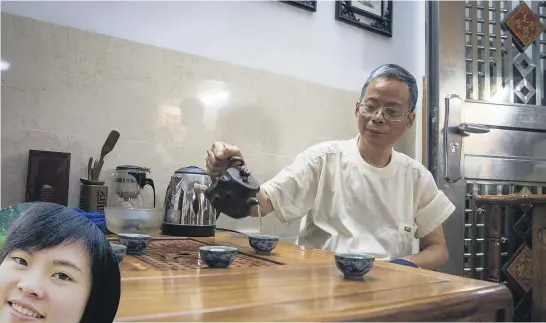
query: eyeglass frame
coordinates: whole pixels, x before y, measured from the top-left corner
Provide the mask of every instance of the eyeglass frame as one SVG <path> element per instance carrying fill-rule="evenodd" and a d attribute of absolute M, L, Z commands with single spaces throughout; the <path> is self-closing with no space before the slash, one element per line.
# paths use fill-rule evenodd
<path fill-rule="evenodd" d="M 368 106 L 360 100 L 358 102 L 357 100 L 358 113 L 363 116 L 371 117 L 375 116 L 378 112 L 381 112 L 382 118 L 387 121 L 396 122 L 400 122 L 404 121 L 404 117 L 407 117 L 413 113 L 413 111 L 409 111 L 403 112 L 401 116 L 399 117 L 402 119 L 390 119 L 386 117 L 385 112 L 385 106 L 376 109 L 375 113 L 374 113 L 370 115 L 362 113 L 362 107 Z"/>

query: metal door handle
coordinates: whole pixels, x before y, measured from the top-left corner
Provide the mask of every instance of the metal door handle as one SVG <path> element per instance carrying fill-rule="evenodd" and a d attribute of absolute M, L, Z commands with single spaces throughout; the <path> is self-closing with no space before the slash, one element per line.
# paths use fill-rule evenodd
<path fill-rule="evenodd" d="M 462 122 L 462 107 L 463 101 L 457 94 L 449 94 L 445 99 L 444 143 L 445 166 L 444 179 L 449 183 L 456 183 L 461 177 L 461 165 L 462 137 L 469 136 L 470 133 L 479 134 L 487 133 L 491 130 L 486 125 L 467 123 Z"/>
<path fill-rule="evenodd" d="M 490 132 L 490 128 L 484 125 L 479 124 L 467 123 L 462 123 L 458 124 L 449 126 L 450 130 L 456 132 L 462 136 L 469 136 L 470 133 L 479 134 L 487 133 Z"/>

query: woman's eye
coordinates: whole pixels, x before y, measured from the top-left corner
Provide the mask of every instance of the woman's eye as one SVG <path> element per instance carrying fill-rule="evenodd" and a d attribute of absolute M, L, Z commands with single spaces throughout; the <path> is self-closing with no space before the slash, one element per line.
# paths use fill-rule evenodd
<path fill-rule="evenodd" d="M 28 266 L 28 264 L 26 260 L 22 258 L 18 257 L 13 257 L 14 262 L 18 264 L 18 265 L 27 266 Z"/>
<path fill-rule="evenodd" d="M 59 279 L 61 280 L 68 281 L 72 281 L 72 279 L 67 275 L 63 273 L 57 273 L 53 275 L 54 277 Z"/>

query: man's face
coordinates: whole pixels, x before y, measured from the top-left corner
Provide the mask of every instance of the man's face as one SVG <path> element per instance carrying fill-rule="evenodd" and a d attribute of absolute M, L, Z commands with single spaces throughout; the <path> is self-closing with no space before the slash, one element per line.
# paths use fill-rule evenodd
<path fill-rule="evenodd" d="M 413 125 L 415 114 L 410 111 L 410 94 L 408 86 L 404 83 L 395 79 L 379 78 L 370 83 L 361 102 L 357 102 L 355 110 L 355 115 L 357 119 L 359 131 L 362 139 L 368 143 L 383 149 L 389 149 L 403 133 Z"/>

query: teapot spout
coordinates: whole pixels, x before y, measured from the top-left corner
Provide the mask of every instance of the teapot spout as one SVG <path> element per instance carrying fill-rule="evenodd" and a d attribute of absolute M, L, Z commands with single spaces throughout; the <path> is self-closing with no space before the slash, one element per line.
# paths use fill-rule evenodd
<path fill-rule="evenodd" d="M 259 202 L 257 198 L 253 197 L 247 199 L 246 203 L 249 208 L 253 206 L 259 205 Z"/>

